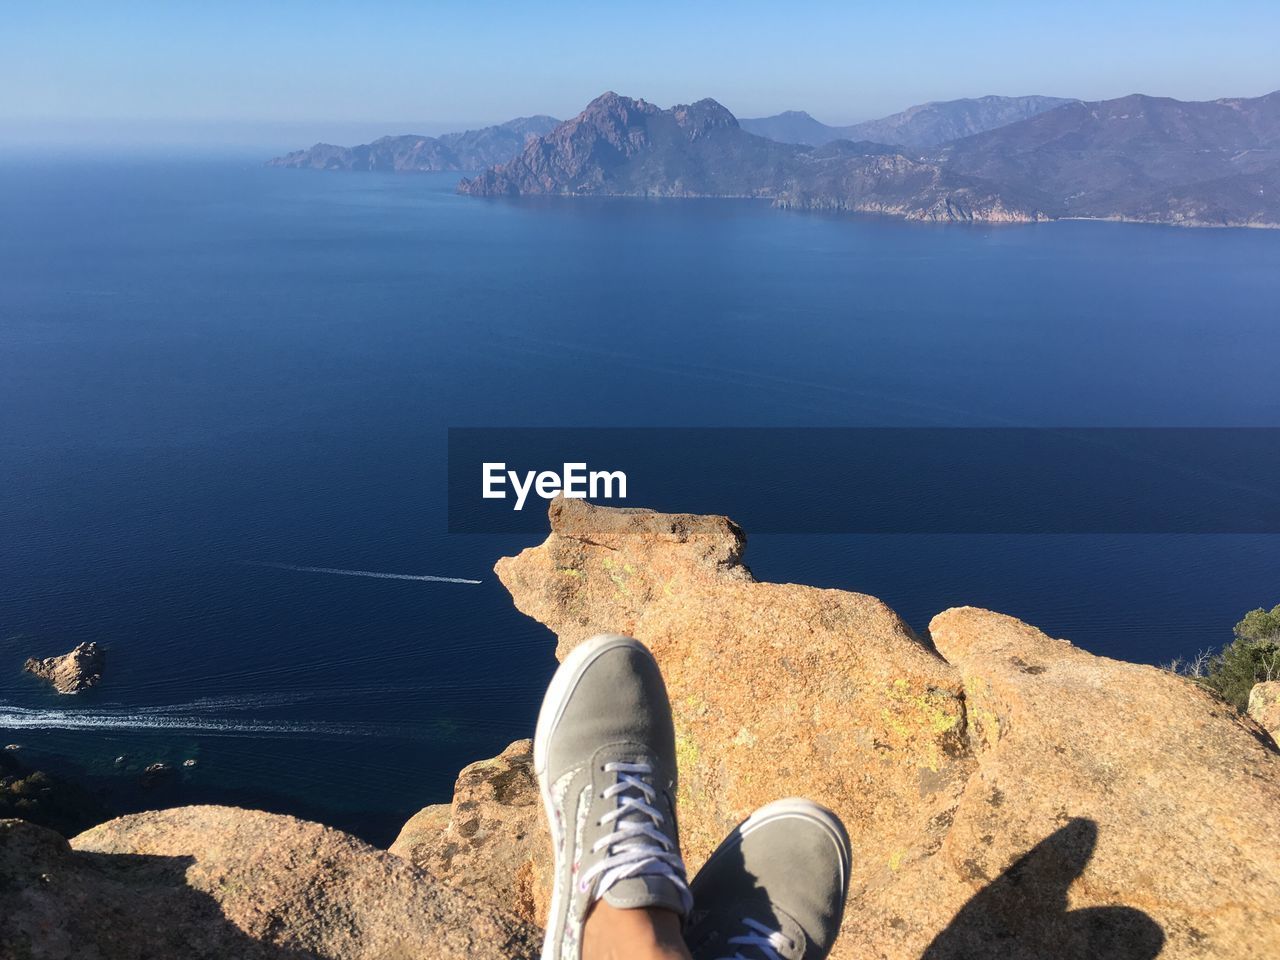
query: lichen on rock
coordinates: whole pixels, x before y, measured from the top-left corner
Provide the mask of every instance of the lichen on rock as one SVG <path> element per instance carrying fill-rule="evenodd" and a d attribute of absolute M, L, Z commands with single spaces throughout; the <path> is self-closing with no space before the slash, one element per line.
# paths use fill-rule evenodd
<path fill-rule="evenodd" d="M 546 904 L 537 902 L 535 872 L 540 876 L 549 860 L 549 841 L 541 821 L 539 794 L 532 767 L 532 740 L 515 741 L 497 757 L 468 765 L 458 776 L 452 803 L 428 806 L 407 822 L 389 850 L 478 898 L 500 904 L 531 923 L 540 923 Z"/>
<path fill-rule="evenodd" d="M 664 670 L 676 720 L 681 782 L 679 801 L 686 860 L 694 871 L 729 828 L 758 805 L 785 795 L 803 794 L 833 807 L 849 827 L 855 854 L 850 902 L 835 958 L 959 958 L 1259 958 L 1279 956 L 1280 821 L 1257 812 L 1280 809 L 1280 759 L 1253 725 L 1211 695 L 1159 670 L 1095 656 L 1010 617 L 974 608 L 949 609 L 933 619 L 927 639 L 918 636 L 880 600 L 858 593 L 755 581 L 743 561 L 745 537 L 728 519 L 602 508 L 561 499 L 550 506 L 551 533 L 544 543 L 498 562 L 496 571 L 519 608 L 556 632 L 559 658 L 597 631 L 627 632 L 648 644 Z"/>

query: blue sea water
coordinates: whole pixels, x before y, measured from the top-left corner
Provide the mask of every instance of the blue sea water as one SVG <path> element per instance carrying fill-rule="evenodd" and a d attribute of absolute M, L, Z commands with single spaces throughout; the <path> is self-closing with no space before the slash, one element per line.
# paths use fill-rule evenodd
<path fill-rule="evenodd" d="M 537 538 L 445 534 L 445 430 L 451 426 L 1280 426 L 1280 233 L 1071 222 L 1011 227 L 945 227 L 778 211 L 747 201 L 482 201 L 454 195 L 455 175 L 328 174 L 267 169 L 250 160 L 23 160 L 0 163 L 0 741 L 21 743 L 32 762 L 86 776 L 120 808 L 214 801 L 256 805 L 325 820 L 385 843 L 419 806 L 447 799 L 458 768 L 528 734 L 554 660 L 552 635 L 516 612 L 490 568 Z M 1233 536 L 772 536 L 752 536 L 747 559 L 758 577 L 858 590 L 881 596 L 920 629 L 941 609 L 964 602 L 1010 612 L 1097 653 L 1154 663 L 1223 643 L 1245 609 L 1280 602 L 1280 538 Z M 88 639 L 110 650 L 103 686 L 70 702 L 21 672 L 21 662 Z M 476 584 L 345 576 L 286 568 L 289 564 L 481 580 Z M 198 761 L 158 789 L 136 786 L 146 763 Z"/>

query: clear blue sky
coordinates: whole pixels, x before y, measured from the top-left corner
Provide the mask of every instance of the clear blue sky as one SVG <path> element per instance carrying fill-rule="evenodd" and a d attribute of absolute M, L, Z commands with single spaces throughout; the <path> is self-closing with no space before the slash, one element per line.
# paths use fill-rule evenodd
<path fill-rule="evenodd" d="M 292 124 L 338 131 L 379 124 L 456 127 L 535 113 L 569 116 L 606 88 L 667 105 L 712 95 L 742 117 L 800 107 L 833 124 L 875 117 L 924 101 L 977 95 L 1040 93 L 1096 99 L 1141 92 L 1196 99 L 1259 94 L 1280 87 L 1280 0 L 1079 0 L 1073 3 L 906 0 L 759 3 L 495 2 L 236 0 L 76 3 L 32 0 L 5 5 L 0 43 L 0 128 L 83 127 L 112 123 L 223 127 Z"/>

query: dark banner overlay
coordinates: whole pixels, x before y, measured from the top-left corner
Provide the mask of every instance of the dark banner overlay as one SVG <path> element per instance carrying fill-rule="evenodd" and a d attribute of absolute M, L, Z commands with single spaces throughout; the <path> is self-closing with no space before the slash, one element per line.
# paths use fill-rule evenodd
<path fill-rule="evenodd" d="M 624 428 L 452 428 L 448 437 L 448 522 L 450 533 L 546 532 L 548 499 L 562 491 L 601 505 L 728 515 L 751 533 L 1217 533 L 1250 534 L 1280 532 L 1280 428 Z"/>

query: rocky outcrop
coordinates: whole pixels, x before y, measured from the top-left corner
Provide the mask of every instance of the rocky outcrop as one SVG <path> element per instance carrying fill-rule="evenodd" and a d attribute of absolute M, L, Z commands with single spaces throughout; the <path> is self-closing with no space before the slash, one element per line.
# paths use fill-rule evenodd
<path fill-rule="evenodd" d="M 603 629 L 632 633 L 650 646 L 663 667 L 675 710 L 682 783 L 679 797 L 686 858 L 694 870 L 733 824 L 763 802 L 799 792 L 834 807 L 849 826 L 855 852 L 852 894 L 837 957 L 930 958 L 1265 958 L 1279 952 L 1280 823 L 1257 813 L 1280 805 L 1280 758 L 1257 726 L 1191 683 L 1153 668 L 1096 657 L 1007 616 L 966 607 L 940 613 L 921 638 L 879 600 L 858 593 L 755 581 L 743 563 L 744 535 L 728 519 L 605 509 L 562 499 L 551 506 L 552 532 L 544 544 L 499 562 L 496 570 L 520 609 L 556 632 L 558 657 Z"/>
<path fill-rule="evenodd" d="M 1275 742 L 1280 743 L 1280 681 L 1267 681 L 1256 684 L 1250 691 L 1247 709 L 1248 715 L 1269 733 Z"/>
<path fill-rule="evenodd" d="M 942 612 L 920 637 L 880 600 L 859 593 L 756 581 L 744 563 L 745 536 L 726 518 L 607 509 L 564 499 L 551 504 L 551 536 L 495 568 L 520 609 L 554 630 L 560 658 L 594 632 L 630 632 L 650 646 L 664 669 L 676 721 L 685 860 L 694 871 L 726 832 L 758 804 L 801 793 L 837 809 L 849 829 L 855 851 L 849 908 L 834 957 L 894 960 L 1095 960 L 1262 960 L 1280 955 L 1280 821 L 1280 751 L 1262 728 L 1192 682 L 1161 670 L 1094 656 L 1008 616 L 966 606 Z M 223 807 L 189 807 L 127 816 L 95 827 L 70 841 L 23 820 L 0 820 L 0 960 L 199 958 L 519 958 L 536 956 L 548 889 L 550 853 L 526 740 L 461 771 L 452 804 L 429 807 L 409 822 L 388 853 L 341 832 L 289 817 Z M 1280 684 L 1259 684 L 1250 702 L 1256 718 L 1269 724 Z"/>
<path fill-rule="evenodd" d="M 451 804 L 428 806 L 408 821 L 389 850 L 478 898 L 502 905 L 530 923 L 541 923 L 546 907 L 544 874 L 549 858 L 548 840 L 541 819 L 540 797 L 532 768 L 532 740 L 515 741 L 497 757 L 468 765 L 459 775 Z"/>
<path fill-rule="evenodd" d="M 189 807 L 124 817 L 99 826 L 68 842 L 52 832 L 17 819 L 0 822 L 0 959 L 59 960 L 74 957 L 117 960 L 169 957 L 251 960 L 321 958 L 376 960 L 420 958 L 531 958 L 537 955 L 537 931 L 514 917 L 479 903 L 406 863 L 338 831 L 288 817 L 222 807 Z"/>
<path fill-rule="evenodd" d="M 40 659 L 30 658 L 23 663 L 25 670 L 51 683 L 58 692 L 64 694 L 74 694 L 97 685 L 100 681 L 105 663 L 105 653 L 95 641 L 80 644 L 67 654 Z"/>

